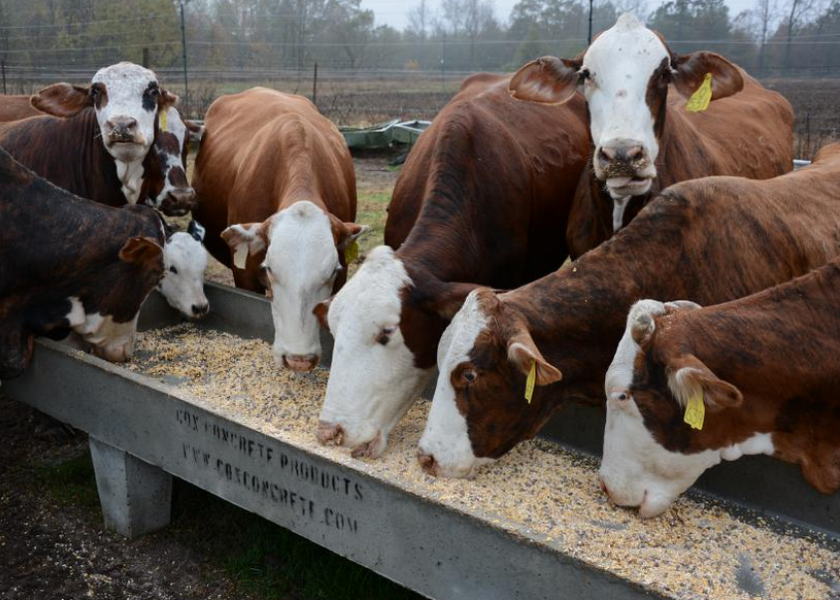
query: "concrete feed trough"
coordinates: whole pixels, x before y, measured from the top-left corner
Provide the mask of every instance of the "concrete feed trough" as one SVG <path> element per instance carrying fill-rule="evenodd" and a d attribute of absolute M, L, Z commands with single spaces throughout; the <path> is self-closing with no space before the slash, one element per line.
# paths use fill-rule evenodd
<path fill-rule="evenodd" d="M 471 481 L 437 480 L 422 473 L 413 456 L 429 404 L 419 401 L 392 435 L 389 451 L 378 461 L 353 460 L 346 450 L 318 446 L 314 433 L 327 370 L 297 376 L 274 365 L 268 340 L 273 335 L 269 305 L 263 298 L 209 284 L 208 294 L 214 313 L 199 325 L 178 324 L 177 316 L 156 297 L 144 306 L 136 359 L 126 367 L 115 366 L 59 344 L 41 341 L 30 370 L 21 378 L 2 383 L 8 394 L 89 433 L 106 526 L 132 537 L 167 525 L 172 474 L 283 526 L 431 598 L 728 598 L 834 598 L 840 589 L 840 555 L 837 499 L 812 492 L 793 468 L 769 459 L 746 460 L 713 469 L 703 484 L 723 500 L 692 492 L 661 518 L 643 521 L 635 513 L 613 507 L 598 490 L 597 461 L 590 455 L 544 439 L 525 443 Z M 597 409 L 576 408 L 547 429 L 565 442 L 598 450 L 604 419 Z M 759 513 L 744 505 L 765 506 Z"/>

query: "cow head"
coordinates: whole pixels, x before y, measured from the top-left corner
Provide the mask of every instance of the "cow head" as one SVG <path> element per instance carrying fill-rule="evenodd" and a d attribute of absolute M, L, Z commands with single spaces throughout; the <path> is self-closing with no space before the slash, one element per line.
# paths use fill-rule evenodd
<path fill-rule="evenodd" d="M 330 301 L 321 303 L 315 310 L 322 324 L 329 329 L 335 340 L 330 376 L 318 426 L 318 440 L 323 444 L 350 446 L 354 456 L 378 457 L 385 451 L 391 431 L 418 396 L 434 370 L 434 346 L 446 322 L 459 307 L 471 286 L 467 284 L 439 283 L 431 295 L 427 291 L 421 296 L 403 261 L 386 245 L 372 250 L 354 278 Z"/>
<path fill-rule="evenodd" d="M 299 201 L 273 215 L 265 222 L 232 225 L 220 234 L 232 251 L 234 268 L 246 269 L 249 262 L 265 257 L 258 265 L 260 281 L 269 292 L 275 329 L 273 351 L 276 362 L 296 371 L 312 370 L 320 359 L 321 349 L 318 324 L 313 311 L 316 305 L 330 296 L 338 279 L 345 277 L 345 251 L 367 228 L 353 223 L 344 223 L 310 201 Z"/>
<path fill-rule="evenodd" d="M 595 147 L 592 163 L 596 177 L 603 182 L 613 199 L 623 199 L 647 193 L 657 175 L 656 163 L 665 125 L 668 88 L 671 83 L 684 97 L 690 97 L 704 81 L 706 74 L 712 74 L 712 101 L 740 92 L 744 83 L 740 70 L 718 54 L 703 51 L 682 55 L 672 53 L 660 35 L 646 28 L 631 12 L 621 16 L 613 27 L 599 35 L 583 54 L 574 59 L 541 58 L 522 67 L 511 80 L 510 90 L 516 98 L 549 103 L 564 103 L 580 88 L 588 103 L 591 134 Z"/>
<path fill-rule="evenodd" d="M 157 288 L 169 304 L 188 319 L 199 320 L 209 313 L 209 303 L 204 292 L 204 276 L 208 260 L 206 251 L 203 245 L 205 230 L 198 222 L 193 220 L 189 224 L 187 232 L 177 232 L 168 237 L 164 249 L 164 276 Z"/>
<path fill-rule="evenodd" d="M 152 172 L 149 177 L 150 187 L 146 203 L 169 216 L 184 216 L 197 207 L 195 190 L 189 184 L 186 173 L 187 167 L 187 159 L 190 143 L 198 143 L 204 127 L 182 120 L 177 108 L 169 107 L 159 113 L 159 122 L 157 134 L 147 159 Z"/>
<path fill-rule="evenodd" d="M 99 70 L 94 76 L 90 86 L 76 86 L 65 83 L 55 84 L 41 90 L 32 99 L 32 105 L 40 111 L 60 117 L 71 117 L 87 107 L 94 107 L 105 148 L 119 163 L 127 164 L 139 162 L 145 157 L 155 139 L 155 122 L 158 112 L 175 104 L 177 97 L 161 87 L 154 72 L 135 64 L 123 62 Z"/>
<path fill-rule="evenodd" d="M 696 356 L 685 353 L 685 349 L 658 344 L 655 338 L 657 319 L 668 318 L 678 311 L 698 308 L 697 304 L 686 302 L 664 303 L 642 299 L 630 309 L 626 328 L 606 377 L 607 412 L 602 463 L 600 473 L 602 488 L 613 502 L 622 506 L 639 507 L 641 517 L 651 517 L 660 514 L 708 468 L 724 459 L 733 459 L 745 454 L 773 452 L 770 434 L 758 434 L 734 445 L 720 436 L 721 420 L 714 417 L 723 410 L 738 407 L 742 401 L 741 392 L 734 386 L 720 379 Z M 683 419 L 690 398 L 700 399 L 706 408 L 705 422 L 702 430 L 693 430 Z"/>
<path fill-rule="evenodd" d="M 418 450 L 419 463 L 431 474 L 448 477 L 467 477 L 473 475 L 479 466 L 501 456 L 518 442 L 533 437 L 552 412 L 547 404 L 536 394 L 529 404 L 524 397 L 526 380 L 533 366 L 536 386 L 546 386 L 562 379 L 562 373 L 543 358 L 520 315 L 491 290 L 482 287 L 470 294 L 444 333 L 438 349 L 439 376 L 429 416 Z M 510 394 L 511 389 L 522 389 L 523 394 Z"/>

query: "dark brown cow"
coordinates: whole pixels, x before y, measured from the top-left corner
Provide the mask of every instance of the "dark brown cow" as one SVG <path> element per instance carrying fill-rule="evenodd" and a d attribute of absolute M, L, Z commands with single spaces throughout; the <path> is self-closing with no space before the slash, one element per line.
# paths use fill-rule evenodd
<path fill-rule="evenodd" d="M 589 48 L 574 60 L 545 57 L 523 67 L 512 79 L 511 88 L 516 97 L 543 102 L 564 102 L 580 85 L 586 97 L 594 150 L 591 170 L 580 181 L 566 235 L 573 258 L 603 242 L 631 219 L 660 190 L 678 182 L 711 175 L 733 175 L 759 179 L 775 177 L 793 169 L 793 113 L 789 103 L 781 95 L 763 88 L 756 80 L 719 55 L 707 51 L 681 55 L 672 52 L 660 35 L 644 27 L 632 14 L 624 14 L 613 27 L 598 36 Z M 702 86 L 707 74 L 711 79 L 711 104 L 702 112 L 688 112 L 686 99 Z"/>
<path fill-rule="evenodd" d="M 469 291 L 478 284 L 505 287 L 516 286 L 555 270 L 567 256 L 563 235 L 574 190 L 586 160 L 589 146 L 583 98 L 578 97 L 561 108 L 513 100 L 506 89 L 510 78 L 484 74 L 471 77 L 418 140 L 399 177 L 389 211 L 385 237 L 388 247 L 373 249 L 356 275 L 329 305 L 320 306 L 321 319 L 327 320 L 336 342 L 318 436 L 323 443 L 344 443 L 357 455 L 377 456 L 386 448 L 388 434 L 434 372 L 436 347 L 444 328 Z"/>
<path fill-rule="evenodd" d="M 564 269 L 517 290 L 499 295 L 485 288 L 472 293 L 443 336 L 439 350 L 440 377 L 426 430 L 420 444 L 421 460 L 429 470 L 444 475 L 467 475 L 484 460 L 499 458 L 520 441 L 534 436 L 556 409 L 568 401 L 603 399 L 603 379 L 623 330 L 628 309 L 639 298 L 686 299 L 708 305 L 736 299 L 802 275 L 834 258 L 840 248 L 840 145 L 823 150 L 813 166 L 765 182 L 731 177 L 714 177 L 676 184 L 650 203 L 626 229 Z M 523 397 L 531 369 L 536 386 L 530 403 Z"/>
<path fill-rule="evenodd" d="M 97 354 L 109 360 L 122 361 L 131 355 L 139 307 L 162 276 L 164 233 L 160 217 L 150 208 L 132 206 L 119 210 L 76 197 L 38 177 L 0 150 L 0 220 L 3 224 L 3 234 L 0 238 L 0 378 L 12 378 L 24 371 L 32 358 L 34 336 L 66 334 L 71 329 L 89 343 Z"/>
<path fill-rule="evenodd" d="M 8 122 L 15 121 L 43 114 L 32 106 L 29 95 L 0 95 L 0 122 Z"/>
<path fill-rule="evenodd" d="M 619 505 L 639 507 L 642 517 L 659 515 L 708 468 L 724 460 L 735 460 L 745 454 L 768 454 L 800 465 L 807 480 L 822 493 L 832 493 L 840 487 L 840 370 L 840 314 L 836 308 L 840 297 L 840 263 L 836 260 L 817 271 L 752 296 L 695 311 L 650 300 L 639 301 L 630 312 L 627 327 L 607 376 L 607 417 L 601 473 L 603 490 Z"/>
<path fill-rule="evenodd" d="M 236 286 L 258 292 L 271 288 L 275 334 L 274 351 L 277 361 L 294 370 L 313 369 L 320 356 L 319 327 L 311 310 L 346 281 L 346 254 L 364 228 L 352 222 L 356 214 L 356 185 L 352 159 L 341 134 L 307 99 L 264 88 L 256 88 L 217 99 L 207 112 L 204 137 L 195 167 L 195 187 L 201 203 L 194 216 L 206 226 L 205 244 L 213 256 L 233 270 Z"/>

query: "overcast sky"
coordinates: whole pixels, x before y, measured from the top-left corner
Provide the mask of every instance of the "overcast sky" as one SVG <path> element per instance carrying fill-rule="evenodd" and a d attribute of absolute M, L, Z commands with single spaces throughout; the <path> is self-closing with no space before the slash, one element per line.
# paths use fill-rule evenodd
<path fill-rule="evenodd" d="M 381 25 L 385 24 L 390 25 L 399 30 L 403 30 L 407 23 L 407 14 L 410 8 L 418 4 L 418 0 L 362 0 L 361 4 L 363 8 L 374 10 L 376 17 L 376 24 Z M 496 17 L 502 22 L 506 22 L 514 6 L 519 0 L 494 0 Z M 734 16 L 746 9 L 752 8 L 758 0 L 726 0 L 730 10 L 730 15 Z M 437 11 L 441 5 L 441 0 L 427 0 L 432 11 Z M 648 0 L 648 4 L 651 10 L 665 1 L 663 0 Z"/>

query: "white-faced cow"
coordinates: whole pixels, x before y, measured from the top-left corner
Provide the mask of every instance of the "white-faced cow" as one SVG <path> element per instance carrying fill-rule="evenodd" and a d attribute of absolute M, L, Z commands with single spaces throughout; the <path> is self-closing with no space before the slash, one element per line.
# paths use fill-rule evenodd
<path fill-rule="evenodd" d="M 529 63 L 513 76 L 510 87 L 516 98 L 552 103 L 565 102 L 581 89 L 587 101 L 593 144 L 592 169 L 580 181 L 566 235 L 574 257 L 600 244 L 631 219 L 656 192 L 679 181 L 712 175 L 734 175 L 758 179 L 774 177 L 792 170 L 793 111 L 783 96 L 762 87 L 756 80 L 718 54 L 703 51 L 682 55 L 672 52 L 661 36 L 645 27 L 632 13 L 621 16 L 613 27 L 599 35 L 582 54 L 573 60 L 545 57 Z M 689 112 L 685 103 L 710 78 L 711 103 L 705 111 Z"/>
<path fill-rule="evenodd" d="M 174 105 L 178 98 L 160 86 L 153 72 L 132 63 L 120 63 L 97 71 L 90 86 L 76 86 L 65 83 L 51 85 L 32 97 L 32 105 L 49 116 L 40 116 L 4 124 L 0 129 L 0 143 L 14 158 L 39 175 L 74 194 L 113 206 L 139 202 L 142 191 L 145 159 L 155 139 L 159 113 Z"/>
<path fill-rule="evenodd" d="M 4 230 L 0 240 L 0 378 L 16 377 L 29 365 L 34 349 L 34 338 L 39 335 L 62 336 L 73 331 L 89 344 L 97 355 L 112 361 L 126 360 L 132 354 L 137 315 L 142 303 L 162 276 L 164 232 L 160 217 L 149 207 L 135 206 L 116 209 L 73 196 L 32 173 L 0 149 L 0 217 Z"/>
<path fill-rule="evenodd" d="M 560 107 L 516 101 L 507 92 L 509 77 L 481 74 L 467 79 L 458 95 L 443 109 L 412 151 L 398 179 L 388 213 L 384 246 L 372 251 L 355 276 L 335 298 L 317 309 L 336 340 L 318 434 L 320 442 L 350 446 L 354 455 L 377 457 L 384 451 L 391 430 L 418 395 L 434 371 L 436 346 L 445 327 L 469 291 L 479 284 L 501 287 L 517 286 L 555 270 L 568 255 L 562 238 L 573 194 L 589 149 L 584 102 L 580 97 Z"/>
<path fill-rule="evenodd" d="M 447 476 L 468 476 L 483 460 L 499 458 L 521 440 L 533 437 L 559 407 L 572 400 L 592 401 L 603 397 L 603 379 L 625 327 L 626 311 L 640 298 L 685 299 L 709 305 L 736 299 L 802 275 L 832 259 L 840 248 L 840 145 L 822 151 L 813 166 L 766 181 L 730 177 L 711 177 L 677 184 L 664 191 L 612 239 L 576 260 L 572 265 L 524 287 L 499 295 L 486 288 L 472 292 L 444 335 L 438 351 L 439 377 L 428 421 L 419 446 L 419 460 L 431 472 Z M 527 381 L 531 372 L 535 388 L 530 402 L 524 399 Z"/>
<path fill-rule="evenodd" d="M 209 313 L 209 303 L 204 292 L 204 276 L 208 261 L 207 253 L 203 245 L 206 230 L 194 219 L 189 224 L 186 232 L 167 232 L 166 244 L 164 248 L 164 276 L 157 288 L 168 304 L 192 320 L 201 319 Z"/>
<path fill-rule="evenodd" d="M 834 493 L 840 486 L 840 401 L 836 392 L 840 384 L 838 299 L 840 295 L 840 264 L 837 259 L 815 272 L 740 300 L 692 311 L 675 304 L 646 300 L 636 303 L 629 313 L 627 327 L 606 378 L 607 417 L 600 475 L 604 491 L 618 505 L 638 507 L 643 518 L 660 514 L 707 469 L 723 460 L 735 460 L 746 454 L 767 454 L 800 465 L 807 480 L 822 493 Z"/>
<path fill-rule="evenodd" d="M 315 368 L 321 353 L 318 324 L 312 312 L 315 305 L 339 289 L 346 279 L 346 252 L 365 228 L 352 222 L 356 214 L 356 188 L 353 162 L 341 133 L 305 98 L 263 88 L 257 88 L 217 99 L 206 114 L 204 137 L 195 167 L 195 188 L 201 203 L 194 215 L 207 229 L 206 246 L 215 259 L 232 268 L 236 286 L 257 292 L 270 291 L 275 329 L 274 356 L 279 363 L 298 372 Z"/>

